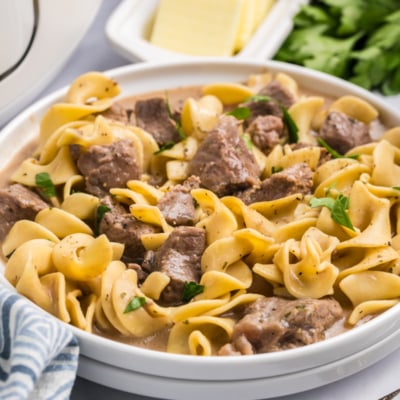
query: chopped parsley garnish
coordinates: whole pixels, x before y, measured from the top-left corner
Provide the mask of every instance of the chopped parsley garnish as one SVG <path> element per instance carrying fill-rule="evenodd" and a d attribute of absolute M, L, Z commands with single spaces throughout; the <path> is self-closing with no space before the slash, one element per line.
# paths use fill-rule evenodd
<path fill-rule="evenodd" d="M 168 141 L 168 142 L 161 146 L 158 151 L 156 151 L 152 154 L 157 155 L 167 150 L 173 148 L 176 143 L 172 141 Z"/>
<path fill-rule="evenodd" d="M 251 114 L 250 108 L 246 107 L 238 107 L 226 113 L 226 115 L 229 115 L 234 117 L 239 120 L 244 120 L 248 118 Z"/>
<path fill-rule="evenodd" d="M 127 305 L 124 311 L 124 313 L 128 313 L 132 311 L 134 311 L 140 308 L 145 304 L 146 304 L 146 298 L 144 297 L 138 296 L 134 296 Z"/>
<path fill-rule="evenodd" d="M 105 213 L 111 211 L 111 209 L 110 208 L 102 204 L 98 206 L 96 214 L 95 227 L 95 231 L 98 232 L 101 221 L 104 216 Z"/>
<path fill-rule="evenodd" d="M 396 190 L 400 190 L 400 186 L 393 186 L 392 188 Z"/>
<path fill-rule="evenodd" d="M 335 150 L 326 143 L 322 138 L 318 137 L 317 140 L 319 144 L 323 147 L 330 153 L 333 158 L 346 158 L 357 159 L 359 156 L 357 154 L 351 155 L 345 156 L 347 155 L 342 155 Z"/>
<path fill-rule="evenodd" d="M 283 171 L 283 167 L 278 167 L 272 166 L 271 169 L 271 174 L 273 174 Z"/>
<path fill-rule="evenodd" d="M 194 297 L 204 291 L 204 285 L 197 284 L 197 283 L 192 281 L 190 282 L 185 282 L 183 290 L 182 299 L 182 301 L 187 303 L 188 302 Z"/>
<path fill-rule="evenodd" d="M 50 175 L 46 172 L 42 172 L 35 175 L 35 183 L 37 187 L 41 189 L 44 195 L 49 198 L 56 197 L 56 192 L 55 187 L 51 179 Z"/>
<path fill-rule="evenodd" d="M 251 138 L 249 134 L 245 133 L 241 135 L 241 137 L 245 143 L 246 147 L 250 150 L 254 149 L 253 148 L 253 141 L 252 143 Z"/>
<path fill-rule="evenodd" d="M 310 205 L 312 208 L 317 207 L 327 207 L 331 213 L 331 217 L 335 222 L 352 230 L 354 230 L 354 228 L 347 213 L 349 205 L 349 198 L 341 194 L 335 199 L 330 197 L 318 198 L 310 198 Z"/>

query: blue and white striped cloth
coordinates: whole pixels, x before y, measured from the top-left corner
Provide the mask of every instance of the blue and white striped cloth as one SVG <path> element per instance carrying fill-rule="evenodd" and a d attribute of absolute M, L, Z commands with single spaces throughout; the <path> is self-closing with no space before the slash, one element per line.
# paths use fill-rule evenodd
<path fill-rule="evenodd" d="M 78 342 L 70 330 L 54 318 L 40 311 L 28 301 L 8 288 L 0 280 L 0 400 L 63 400 L 69 398 L 76 376 L 79 352 Z"/>

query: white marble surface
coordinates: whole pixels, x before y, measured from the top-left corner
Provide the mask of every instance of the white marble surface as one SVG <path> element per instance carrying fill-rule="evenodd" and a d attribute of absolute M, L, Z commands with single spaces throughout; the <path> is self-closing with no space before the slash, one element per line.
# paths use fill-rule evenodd
<path fill-rule="evenodd" d="M 306 392 L 278 398 L 281 400 L 355 400 L 375 400 L 400 386 L 400 381 L 397 376 L 400 368 L 400 350 L 398 350 L 373 366 L 340 381 Z M 104 33 L 104 26 L 109 15 L 118 4 L 120 0 L 103 0 L 100 10 L 94 22 L 77 49 L 70 57 L 62 70 L 38 97 L 42 96 L 67 85 L 75 78 L 82 73 L 92 70 L 102 71 L 128 64 L 129 61 L 121 57 L 109 46 Z M 150 400 L 150 398 L 118 391 L 87 381 L 78 377 L 71 396 L 71 400 L 99 400 L 103 399 L 124 400 Z M 387 100 L 400 111 L 400 95 Z"/>

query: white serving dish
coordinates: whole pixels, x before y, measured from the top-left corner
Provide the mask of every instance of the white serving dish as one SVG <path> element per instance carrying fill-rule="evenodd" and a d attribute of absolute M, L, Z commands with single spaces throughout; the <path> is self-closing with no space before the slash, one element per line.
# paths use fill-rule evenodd
<path fill-rule="evenodd" d="M 151 26 L 159 0 L 147 0 L 146 2 L 138 0 L 124 0 L 115 10 L 109 18 L 105 29 L 106 35 L 112 47 L 123 56 L 132 61 L 166 61 L 192 59 L 198 59 L 198 57 L 170 51 L 157 47 L 149 43 L 148 38 L 150 34 Z M 292 18 L 297 12 L 302 4 L 308 3 L 308 0 L 276 0 L 276 3 L 247 44 L 234 58 L 249 58 L 263 60 L 272 58 L 293 27 Z"/>
<path fill-rule="evenodd" d="M 275 353 L 246 356 L 220 357 L 201 357 L 177 355 L 137 348 L 96 336 L 72 327 L 74 334 L 79 338 L 81 353 L 79 372 L 80 376 L 111 387 L 134 393 L 167 399 L 187 399 L 189 395 L 192 400 L 226 398 L 245 400 L 262 399 L 304 391 L 335 381 L 358 371 L 376 362 L 400 346 L 400 306 L 396 306 L 366 324 L 330 339 L 304 347 Z M 203 84 L 215 81 L 243 81 L 251 74 L 268 70 L 272 72 L 280 71 L 291 75 L 307 90 L 337 97 L 343 93 L 361 96 L 379 109 L 382 120 L 388 126 L 400 126 L 400 116 L 380 98 L 360 88 L 328 75 L 296 66 L 272 61 L 264 62 L 213 58 L 206 59 L 166 63 L 143 63 L 111 70 L 106 73 L 120 84 L 123 96 L 187 85 Z M 40 118 L 48 107 L 55 102 L 61 101 L 67 89 L 63 89 L 41 100 L 22 113 L 3 129 L 0 136 L 0 169 L 4 168 L 21 147 L 37 135 Z"/>

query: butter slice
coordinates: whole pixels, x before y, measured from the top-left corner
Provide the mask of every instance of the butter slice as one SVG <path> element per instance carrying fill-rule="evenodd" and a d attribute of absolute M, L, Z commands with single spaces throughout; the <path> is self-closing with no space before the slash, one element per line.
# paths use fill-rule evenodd
<path fill-rule="evenodd" d="M 261 24 L 262 20 L 266 17 L 275 3 L 276 0 L 257 0 L 255 10 L 255 15 L 256 13 L 255 20 L 255 27 L 257 27 Z"/>
<path fill-rule="evenodd" d="M 152 44 L 169 50 L 190 55 L 205 56 L 229 56 L 234 53 L 243 2 L 247 2 L 249 0 L 160 0 L 150 40 Z"/>
<path fill-rule="evenodd" d="M 244 46 L 250 38 L 254 30 L 256 22 L 256 18 L 258 19 L 256 14 L 256 10 L 258 10 L 258 6 L 259 0 L 246 0 L 242 2 L 241 13 L 237 35 L 235 43 L 235 50 L 240 51 Z"/>

